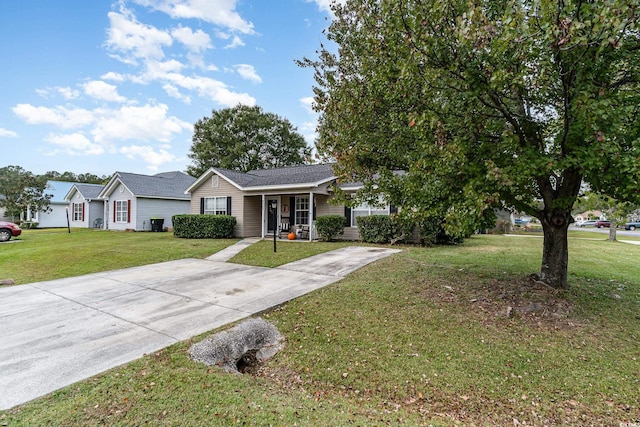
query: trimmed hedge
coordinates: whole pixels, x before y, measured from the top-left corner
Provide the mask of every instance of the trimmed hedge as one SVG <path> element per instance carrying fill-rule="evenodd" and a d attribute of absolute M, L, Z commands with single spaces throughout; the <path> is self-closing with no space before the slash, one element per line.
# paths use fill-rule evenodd
<path fill-rule="evenodd" d="M 338 235 L 342 235 L 344 232 L 344 228 L 346 225 L 346 218 L 341 215 L 325 215 L 323 216 L 318 216 L 315 224 L 318 235 L 325 241 L 330 241 Z"/>
<path fill-rule="evenodd" d="M 236 222 L 236 218 L 228 215 L 209 215 L 183 214 L 173 216 L 172 219 L 174 234 L 176 237 L 196 239 L 203 238 L 229 238 L 233 237 L 234 229 Z"/>
<path fill-rule="evenodd" d="M 362 241 L 370 243 L 394 243 L 409 237 L 413 226 L 407 224 L 395 215 L 372 215 L 370 216 L 359 216 L 357 220 L 360 236 Z"/>

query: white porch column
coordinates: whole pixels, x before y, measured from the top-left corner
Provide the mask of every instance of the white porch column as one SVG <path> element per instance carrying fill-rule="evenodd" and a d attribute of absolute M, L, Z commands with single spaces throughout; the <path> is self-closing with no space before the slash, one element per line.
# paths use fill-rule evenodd
<path fill-rule="evenodd" d="M 261 224 L 261 237 L 264 238 L 265 236 L 265 228 L 266 223 L 265 210 L 265 196 L 263 193 L 261 196 L 261 219 L 262 217 Z"/>
<path fill-rule="evenodd" d="M 314 193 L 310 191 L 309 200 L 309 231 L 308 240 L 311 241 L 313 240 L 312 235 L 313 237 L 314 231 L 313 215 L 314 209 Z"/>

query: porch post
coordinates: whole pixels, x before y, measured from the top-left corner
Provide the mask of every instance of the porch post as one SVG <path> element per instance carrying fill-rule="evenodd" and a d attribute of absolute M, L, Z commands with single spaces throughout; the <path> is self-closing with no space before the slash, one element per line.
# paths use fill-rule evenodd
<path fill-rule="evenodd" d="M 262 217 L 261 226 L 261 238 L 265 238 L 265 225 L 266 221 L 265 214 L 265 196 L 263 193 L 261 196 L 261 219 Z"/>
<path fill-rule="evenodd" d="M 309 200 L 309 231 L 308 240 L 312 242 L 313 231 L 314 227 L 313 220 L 314 198 L 314 193 L 310 191 Z"/>

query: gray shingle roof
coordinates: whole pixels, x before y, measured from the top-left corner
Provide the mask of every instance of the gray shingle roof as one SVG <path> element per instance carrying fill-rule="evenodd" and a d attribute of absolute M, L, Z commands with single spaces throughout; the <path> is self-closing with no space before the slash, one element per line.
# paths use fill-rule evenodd
<path fill-rule="evenodd" d="M 190 196 L 183 193 L 196 179 L 180 171 L 171 172 L 161 173 L 152 176 L 122 172 L 115 172 L 119 177 L 121 182 L 137 197 L 144 197 L 165 198 L 189 200 Z"/>
<path fill-rule="evenodd" d="M 335 177 L 333 173 L 331 164 L 314 164 L 312 165 L 303 165 L 279 168 L 255 170 L 244 173 L 223 169 L 215 168 L 220 174 L 241 187 L 248 189 L 252 187 L 297 185 L 312 184 L 329 181 Z"/>
<path fill-rule="evenodd" d="M 85 199 L 93 199 L 97 198 L 99 194 L 104 187 L 104 185 L 98 184 L 94 184 L 76 183 L 75 186 Z"/>

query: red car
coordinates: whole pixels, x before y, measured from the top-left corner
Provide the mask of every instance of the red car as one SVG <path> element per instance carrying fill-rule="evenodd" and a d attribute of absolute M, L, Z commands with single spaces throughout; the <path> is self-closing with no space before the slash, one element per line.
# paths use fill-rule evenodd
<path fill-rule="evenodd" d="M 596 220 L 595 227 L 597 228 L 606 227 L 610 227 L 610 221 L 608 220 L 598 220 L 597 222 Z"/>
<path fill-rule="evenodd" d="M 9 240 L 13 237 L 16 237 L 20 235 L 22 231 L 19 226 L 15 224 L 10 222 L 0 221 L 0 242 L 4 242 Z"/>

